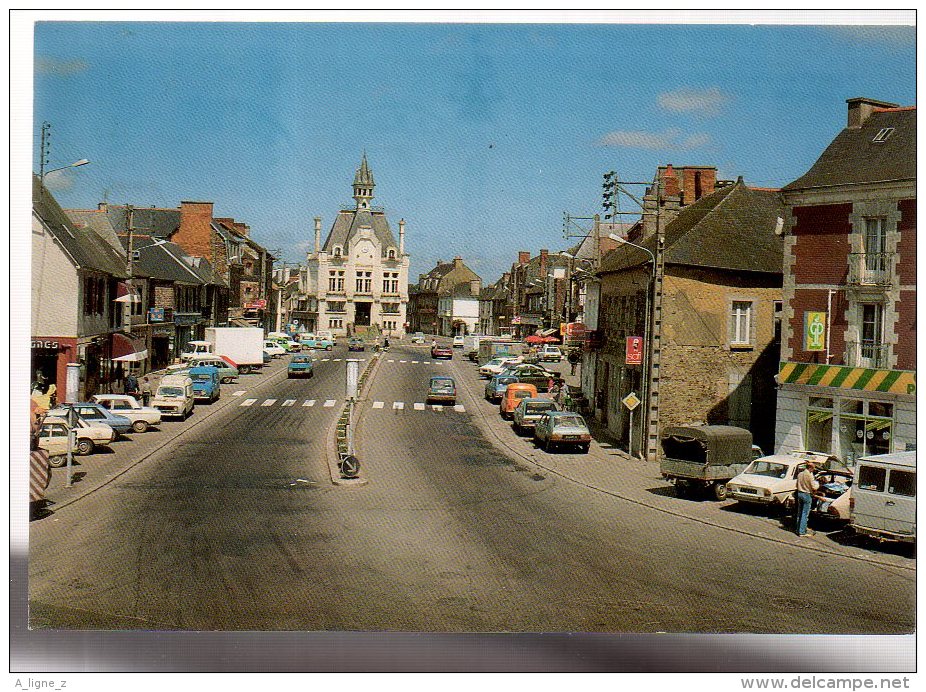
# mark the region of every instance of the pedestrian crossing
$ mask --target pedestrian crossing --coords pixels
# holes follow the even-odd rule
[[[313,399],[305,399],[300,404],[298,399],[288,399],[282,400],[274,398],[268,398],[261,401],[256,398],[245,398],[239,402],[239,407],[249,407],[268,408],[278,406],[282,407],[319,408],[334,408],[340,401],[336,399],[319,400]],[[441,412],[447,410],[452,410],[459,413],[466,413],[466,408],[461,404],[450,405],[430,404],[423,402],[411,402],[409,406],[412,411],[426,411]],[[388,407],[392,411],[406,411],[406,402],[400,401],[387,402],[383,401],[372,401],[370,407],[374,410],[384,410]]]

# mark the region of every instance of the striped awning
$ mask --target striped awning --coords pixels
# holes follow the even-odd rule
[[[791,384],[838,388],[844,389],[914,395],[916,392],[916,373],[912,371],[877,369],[845,366],[781,362],[778,382]]]

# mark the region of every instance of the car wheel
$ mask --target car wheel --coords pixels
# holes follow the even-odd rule
[[[585,454],[589,454],[590,444],[584,444],[579,447],[581,453]]]
[[[83,438],[77,441],[76,450],[78,454],[83,455],[88,455],[92,453],[95,446],[93,441],[89,439]]]
[[[137,420],[132,423],[132,430],[137,433],[143,433],[147,431],[148,427],[148,423],[143,420]]]
[[[713,483],[712,488],[713,495],[716,500],[721,501],[725,500],[727,497],[727,487],[725,482],[720,481]]]
[[[326,346],[325,350],[328,351],[332,350],[332,346],[331,345],[327,345],[329,346]]]
[[[57,455],[49,458],[48,462],[50,467],[57,468],[61,468],[67,464],[67,455]]]

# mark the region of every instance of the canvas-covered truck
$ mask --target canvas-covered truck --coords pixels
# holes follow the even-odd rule
[[[241,374],[246,374],[262,367],[264,362],[263,356],[264,334],[262,328],[240,327],[215,327],[205,329],[205,340],[189,342],[185,351],[181,357],[186,360],[203,355],[218,355],[233,363]]]
[[[751,431],[738,427],[723,425],[704,425],[700,426],[675,426],[664,429],[661,442],[662,454],[660,462],[661,476],[675,485],[677,495],[685,497],[698,490],[711,492],[717,500],[726,499],[728,481],[739,474],[755,459],[763,455],[761,450],[753,444]]]
[[[521,355],[523,344],[519,341],[482,338],[479,343],[477,363],[480,367],[484,365],[493,358],[500,356],[517,356]]]

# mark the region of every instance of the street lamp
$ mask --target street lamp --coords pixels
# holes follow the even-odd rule
[[[652,294],[655,289],[656,277],[656,259],[654,253],[647,248],[632,242],[617,234],[609,233],[607,237],[621,244],[628,245],[643,251],[649,255],[652,267],[650,278],[646,293],[646,309],[644,325],[644,341],[643,384],[645,389],[643,397],[646,407],[646,415],[641,417],[641,433],[640,437],[641,455],[645,455],[646,433],[650,412],[650,403],[649,396],[651,388],[650,368],[651,350],[650,338],[651,330],[651,314]]]
[[[43,171],[40,175],[40,177],[43,183],[45,178],[49,174],[63,170],[83,166],[88,164],[91,162],[87,159],[81,159],[77,161],[66,166],[61,167],[47,171]]]

